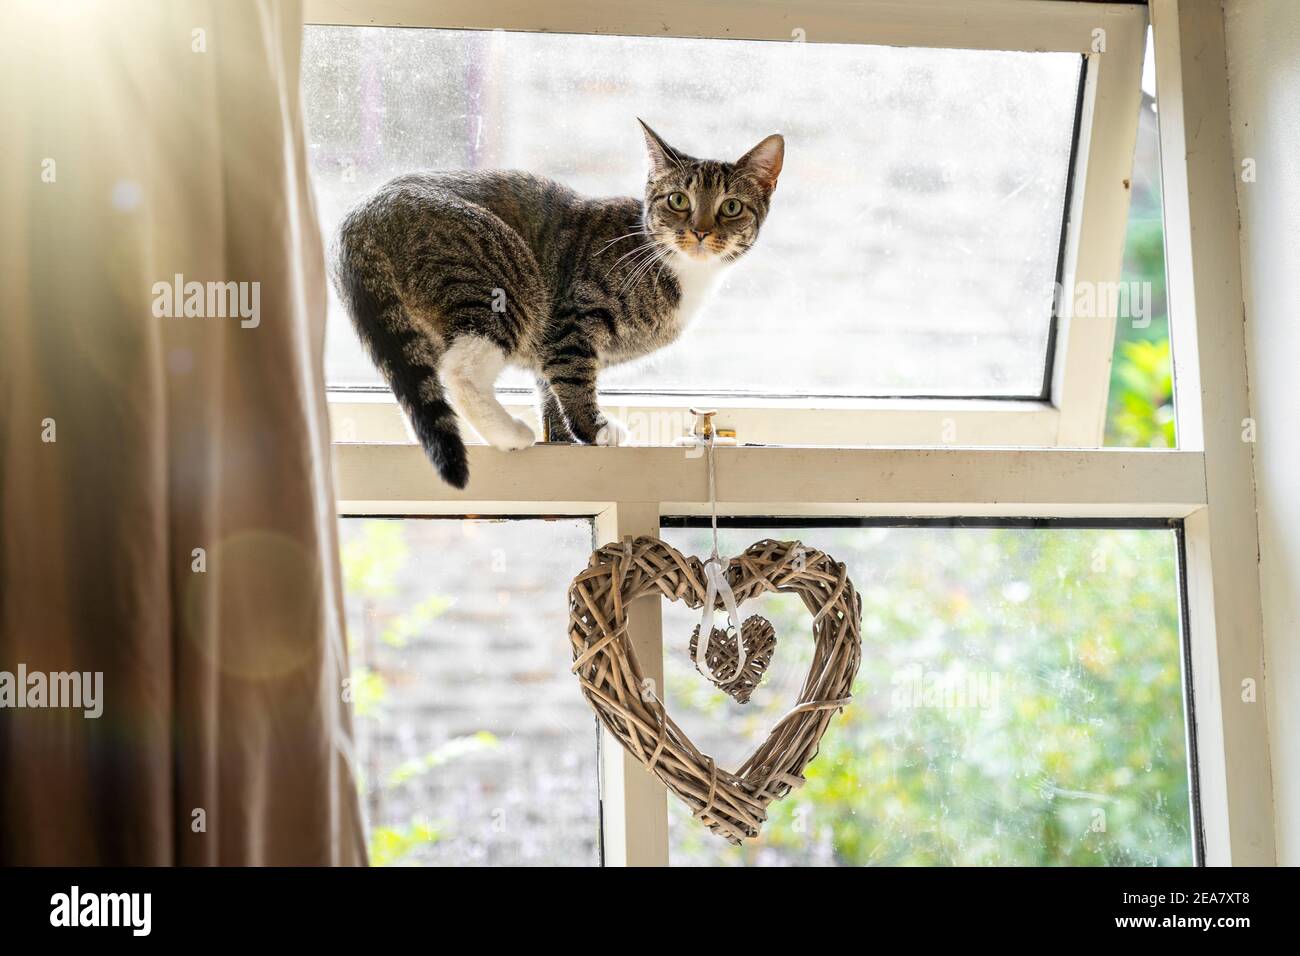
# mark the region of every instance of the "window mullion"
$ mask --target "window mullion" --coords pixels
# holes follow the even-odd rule
[[[908,515],[1184,518],[1205,505],[1205,467],[1201,453],[1182,451],[1037,449],[720,447],[717,454],[719,508],[723,513],[793,515]],[[365,445],[335,444],[339,507],[354,513],[451,514],[594,514],[619,500],[658,501],[673,513],[700,514],[708,509],[704,459],[680,448],[656,448],[541,445],[509,454],[483,446],[469,447],[470,484],[462,491],[442,483],[417,445]]]
[[[667,792],[663,784],[620,744],[616,738],[601,728],[602,826],[605,865],[615,866],[664,866],[668,865]],[[647,596],[629,604],[627,636],[645,678],[651,681],[655,694],[664,697],[661,599]],[[659,502],[616,502],[596,516],[595,529],[597,547],[630,536],[659,535],[660,513]]]

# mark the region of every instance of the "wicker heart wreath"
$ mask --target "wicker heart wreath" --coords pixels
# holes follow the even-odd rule
[[[843,566],[822,552],[793,542],[760,541],[729,562],[724,574],[739,603],[767,591],[798,594],[813,617],[814,656],[795,706],[775,724],[765,742],[733,773],[720,769],[711,757],[701,752],[668,714],[658,693],[645,690],[644,675],[626,636],[628,603],[656,593],[699,610],[707,593],[702,561],[687,557],[659,539],[644,536],[604,546],[593,553],[587,569],[575,577],[569,589],[569,634],[581,689],[603,725],[693,811],[695,818],[734,844],[757,836],[770,804],[803,783],[802,771],[813,758],[834,713],[849,703],[851,686],[860,662],[860,600]]]

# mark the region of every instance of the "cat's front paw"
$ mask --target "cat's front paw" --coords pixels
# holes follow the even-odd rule
[[[594,444],[601,446],[618,446],[630,444],[630,435],[626,427],[617,419],[610,417],[606,417],[598,429],[595,438]]]
[[[518,418],[511,418],[509,423],[503,423],[502,427],[492,430],[492,434],[484,436],[494,448],[504,451],[514,451],[529,447],[535,443],[536,435],[532,427],[526,422]]]

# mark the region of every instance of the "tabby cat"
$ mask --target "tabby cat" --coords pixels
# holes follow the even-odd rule
[[[460,489],[468,482],[468,465],[456,418],[462,415],[490,445],[506,450],[522,449],[536,441],[532,426],[508,413],[495,397],[494,382],[507,364],[533,372],[541,414],[552,439],[617,446],[626,440],[625,427],[598,408],[596,382],[599,369],[644,356],[676,340],[726,268],[754,245],[782,168],[784,143],[781,135],[769,135],[735,163],[696,159],[671,147],[642,121],[651,166],[643,198],[586,198],[558,183],[523,172],[474,171],[409,174],[394,178],[343,219],[332,258],[334,283],[368,349],[412,421],[415,432],[443,480]]]

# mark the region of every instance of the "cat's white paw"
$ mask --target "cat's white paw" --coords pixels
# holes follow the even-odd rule
[[[494,434],[484,436],[494,448],[504,451],[516,451],[533,445],[536,440],[536,435],[532,427],[522,419],[516,418],[511,418],[509,424],[504,424],[501,428],[493,430]]]
[[[596,435],[595,444],[601,446],[618,446],[630,444],[630,435],[626,427],[618,420],[608,416]]]

